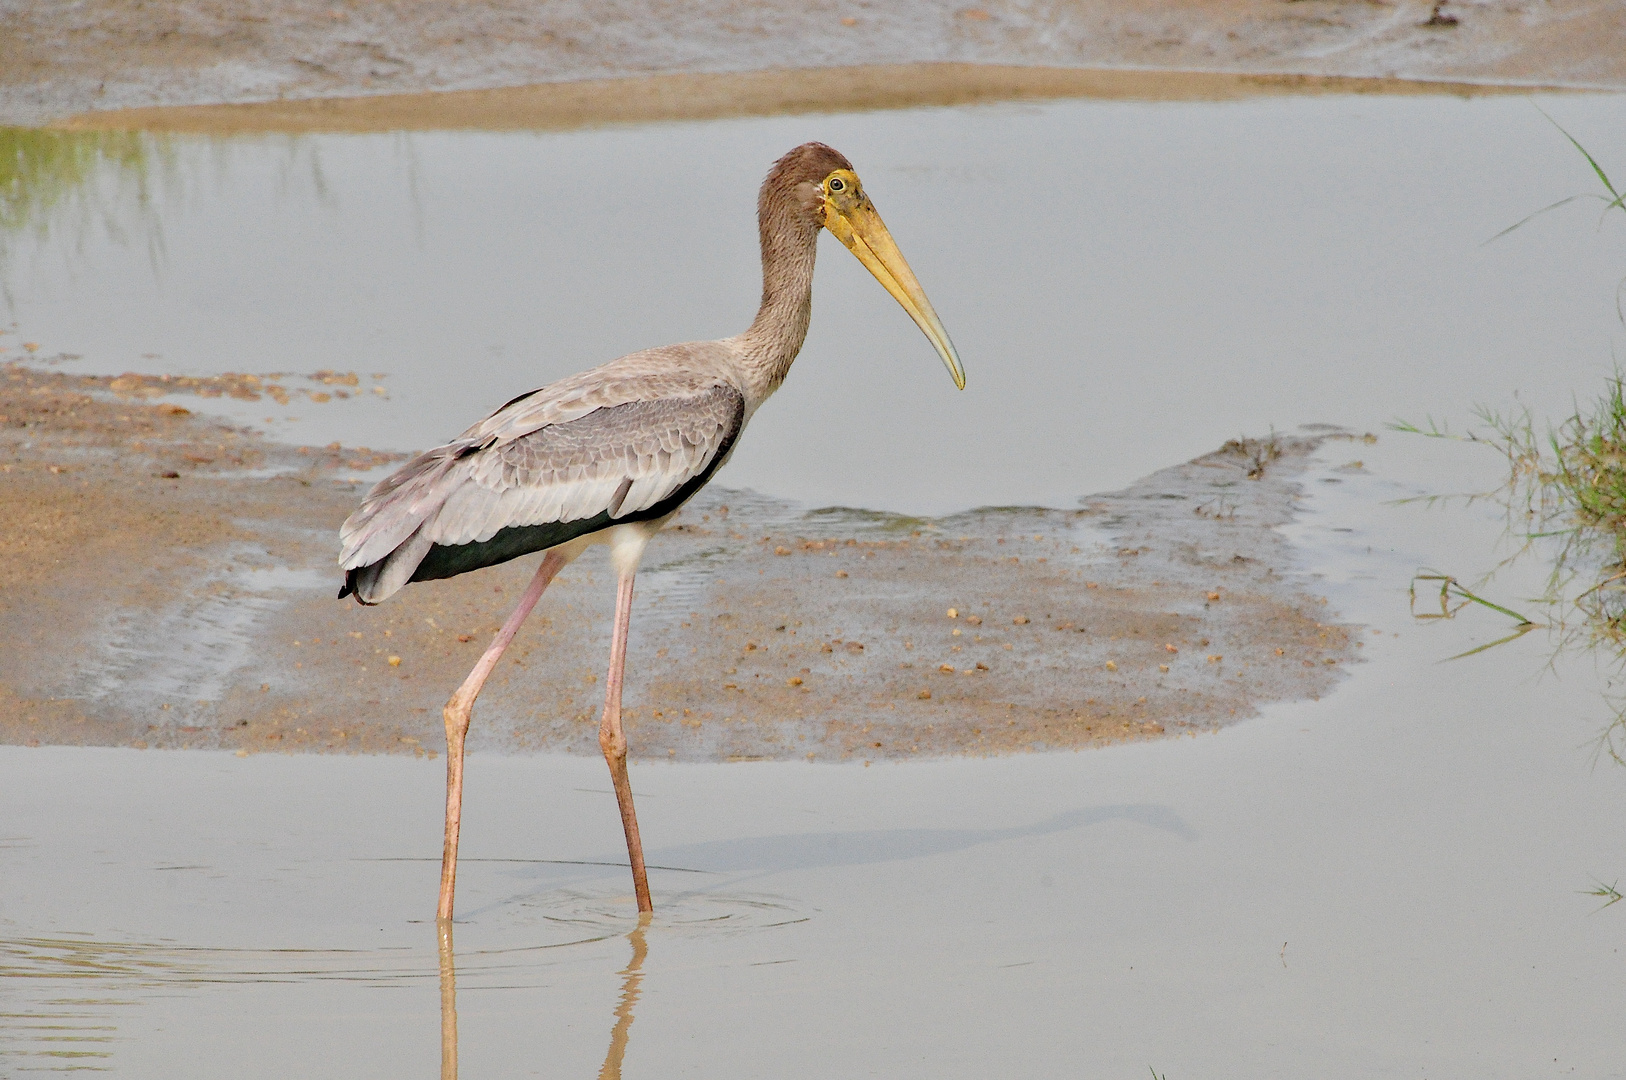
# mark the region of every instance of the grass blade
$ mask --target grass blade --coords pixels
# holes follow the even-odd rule
[[[1535,628],[1539,624],[1527,623],[1519,626],[1511,633],[1499,639],[1478,646],[1440,661],[1442,663],[1465,658],[1517,639]]]
[[[1567,197],[1540,209],[1528,215],[1516,223],[1505,228],[1486,240],[1482,242],[1481,246],[1486,246],[1516,230],[1536,218],[1548,212],[1559,208],[1579,199],[1588,198],[1604,198],[1594,193],[1582,193]]]
[[[1548,114],[1538,106],[1534,107],[1569,140],[1574,147],[1581,153],[1610,194],[1615,197],[1617,201],[1621,198],[1621,193],[1617,191],[1600,165],[1578,140]]]

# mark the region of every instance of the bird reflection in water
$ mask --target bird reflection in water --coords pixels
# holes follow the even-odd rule
[[[641,991],[642,967],[647,955],[646,931],[653,916],[640,912],[637,926],[626,936],[632,947],[631,960],[620,973],[623,977],[620,999],[614,1012],[615,1020],[605,1060],[598,1073],[599,1080],[620,1080],[633,1017],[633,1010]],[[452,926],[448,920],[439,924],[440,982],[441,1000],[441,1080],[456,1080],[458,1073],[458,1043],[456,997],[456,973]]]
[[[612,1030],[610,1043],[605,1060],[599,1072],[599,1080],[621,1080],[623,1062],[633,1017],[633,1008],[639,997],[643,963],[647,954],[645,931],[652,917],[648,912],[641,912],[638,924],[627,936],[632,948],[632,955],[628,965],[621,973],[624,978],[620,1000],[615,1010],[616,1022]]]
[[[441,994],[441,1080],[456,1080],[458,1069],[457,1043],[456,978],[452,923],[448,920],[439,922],[440,989]]]

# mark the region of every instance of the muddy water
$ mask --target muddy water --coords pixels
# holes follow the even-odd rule
[[[1,236],[5,308],[18,325],[0,344],[39,343],[38,357],[75,354],[70,371],[355,371],[362,400],[241,403],[236,414],[297,440],[411,450],[442,440],[514,394],[641,346],[734,333],[751,318],[758,290],[753,197],[766,164],[791,144],[823,138],[851,155],[966,357],[971,387],[956,394],[913,325],[838,245],[828,245],[820,268],[813,333],[795,371],[718,482],[803,501],[939,514],[985,504],[1073,505],[1078,495],[1117,488],[1236,436],[1320,420],[1368,430],[1399,414],[1463,415],[1474,402],[1523,393],[1534,406],[1560,408],[1607,369],[1620,236],[1594,233],[1591,213],[1573,207],[1488,246],[1483,241],[1532,210],[1596,184],[1583,161],[1526,99],[1332,97],[1215,103],[1065,102],[818,117],[788,117],[582,132],[143,139],[70,191],[45,191],[25,226]],[[1626,97],[1539,98],[1581,141],[1604,153],[1626,118]]]
[[[1352,470],[1341,452],[1321,456],[1295,537],[1325,569],[1335,605],[1367,626],[1364,664],[1326,700],[1270,707],[1262,719],[1212,735],[1100,751],[871,766],[641,764],[636,770],[658,913],[639,934],[603,765],[588,758],[477,756],[471,766],[456,938],[445,968],[432,923],[441,768],[415,759],[5,748],[0,755],[6,838],[0,849],[0,972],[9,977],[0,1044],[8,1074],[86,1066],[125,1076],[426,1076],[453,1054],[463,1075],[822,1076],[1159,1075],[1516,1077],[1611,1074],[1617,1068],[1623,914],[1583,893],[1626,869],[1618,821],[1626,770],[1592,762],[1590,743],[1606,716],[1589,658],[1561,657],[1552,672],[1540,634],[1453,665],[1439,660],[1501,633],[1494,617],[1414,624],[1403,588],[1416,565],[1482,566],[1495,556],[1500,524],[1484,506],[1431,510],[1389,501],[1443,483],[1484,485],[1499,464],[1473,447],[1383,440]],[[1499,581],[1513,597],[1542,571],[1531,565]]]

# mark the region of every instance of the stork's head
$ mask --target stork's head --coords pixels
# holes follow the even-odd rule
[[[775,196],[790,203],[808,226],[826,228],[853,253],[899,303],[927,336],[947,367],[958,388],[965,389],[965,373],[952,343],[919,283],[870,200],[850,162],[834,148],[813,141],[793,149],[777,162],[763,185],[761,207],[765,223],[776,208],[768,205]]]

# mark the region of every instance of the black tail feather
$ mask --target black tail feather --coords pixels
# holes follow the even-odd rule
[[[365,600],[360,593],[361,576],[371,570],[376,577],[378,563],[372,566],[359,568],[347,571],[345,580],[336,598],[342,600],[349,596],[354,595],[356,602],[364,606],[377,606],[372,602]]]

